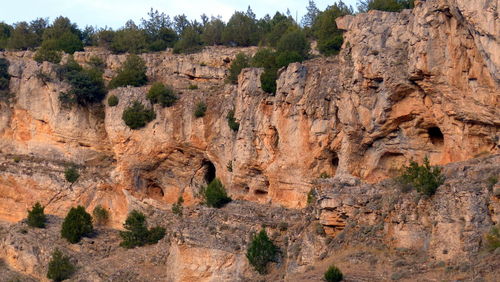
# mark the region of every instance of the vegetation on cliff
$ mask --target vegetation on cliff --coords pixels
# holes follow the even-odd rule
[[[138,129],[144,127],[148,123],[156,118],[155,112],[151,109],[147,109],[142,103],[138,101],[134,101],[133,104],[125,109],[122,115],[122,118],[126,125],[133,129]]]
[[[342,272],[336,267],[337,266],[331,265],[325,273],[324,275],[324,279],[328,282],[339,282],[343,280],[343,276]]]
[[[4,58],[0,58],[0,101],[9,99],[11,95],[9,87],[10,83],[10,76],[8,72],[9,64],[8,60]]]
[[[407,185],[416,189],[420,193],[428,196],[432,196],[436,191],[438,187],[444,183],[444,177],[441,173],[441,169],[437,166],[431,166],[427,157],[425,157],[422,165],[420,165],[416,162],[412,160],[409,166],[403,166],[401,174],[398,179],[403,185]]]
[[[83,106],[99,103],[103,100],[107,93],[102,76],[102,71],[96,67],[84,68],[77,63],[72,57],[69,57],[66,63],[57,69],[57,73],[59,78],[67,82],[71,85],[71,89],[67,93],[62,93],[59,97],[60,101],[65,105],[69,106],[76,104]]]
[[[90,214],[86,212],[84,206],[79,206],[75,208],[72,207],[65,218],[63,222],[61,232],[61,236],[66,239],[71,243],[78,243],[81,239],[81,238],[90,234],[93,232],[92,217]]]
[[[75,266],[71,262],[69,257],[64,255],[60,250],[57,249],[56,248],[52,254],[52,257],[48,265],[47,278],[51,279],[54,281],[62,281],[67,279],[71,277],[76,270]]]
[[[33,206],[31,210],[28,210],[27,222],[28,226],[39,228],[44,228],[47,219],[45,214],[44,213],[44,206],[43,206],[38,202],[36,202]]]
[[[267,264],[275,260],[278,253],[278,248],[269,238],[264,228],[258,234],[254,235],[252,240],[247,250],[246,256],[249,262],[254,268],[258,272],[261,274],[265,274],[267,271]]]
[[[109,88],[113,89],[114,88],[128,86],[132,86],[136,87],[145,85],[148,80],[146,73],[147,69],[146,65],[143,59],[136,55],[133,54],[128,56],[126,60],[122,66],[118,71],[116,76],[111,80],[109,84]]]
[[[216,178],[210,182],[207,187],[203,188],[202,194],[206,205],[210,207],[220,208],[231,201],[231,198],[228,196],[224,186],[219,179]]]
[[[156,227],[149,229],[147,228],[146,217],[144,214],[136,210],[132,210],[134,211],[130,212],[123,226],[127,231],[120,231],[120,235],[123,241],[119,245],[126,248],[133,248],[139,246],[143,246],[147,244],[155,244],[165,236],[165,229],[161,227]]]
[[[149,91],[146,98],[150,100],[152,104],[159,104],[163,107],[169,107],[173,105],[178,99],[179,98],[175,95],[173,87],[170,85],[164,85],[163,83],[159,82],[155,82],[151,87]]]

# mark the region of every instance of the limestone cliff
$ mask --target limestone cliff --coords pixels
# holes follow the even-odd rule
[[[374,11],[338,19],[336,24],[345,31],[343,48],[338,56],[292,64],[280,71],[276,96],[269,96],[260,89],[260,69],[243,69],[236,86],[224,83],[229,64],[238,52],[254,53],[256,48],[208,48],[197,54],[176,56],[168,52],[141,55],[147,63],[149,79],[173,84],[181,99],[171,108],[155,107],[157,118],[141,130],[130,130],[121,119],[122,111],[136,99],[148,103],[144,96],[150,86],[120,88],[108,92],[121,100],[116,107],[101,106],[90,109],[81,107],[63,108],[57,97],[69,87],[57,79],[53,64],[35,63],[32,52],[2,52],[0,56],[9,59],[11,79],[10,88],[16,97],[9,103],[0,101],[0,219],[15,222],[25,217],[26,211],[36,200],[47,206],[46,212],[58,216],[64,215],[70,207],[78,203],[91,209],[98,203],[112,210],[112,226],[119,228],[128,211],[138,204],[165,211],[182,195],[188,206],[197,204],[199,189],[216,176],[220,178],[234,199],[289,208],[305,208],[308,191],[317,186],[319,174],[327,173],[333,182],[357,187],[360,183],[375,183],[393,176],[402,164],[428,156],[433,164],[442,165],[500,153],[500,55],[498,2],[494,0],[418,0],[414,9],[396,13]],[[418,248],[429,243],[428,239],[405,239],[433,228],[429,223],[412,219],[411,225],[388,225],[383,234],[395,240],[395,245]],[[328,201],[320,201],[325,209],[317,216],[330,235],[334,235],[346,225],[345,216],[352,217],[353,210]],[[110,79],[125,59],[126,55],[113,55],[101,50],[88,50],[74,55],[77,61],[84,64],[93,55],[106,61],[105,79]],[[64,180],[63,172],[68,163],[76,163],[83,176],[72,186]],[[241,257],[206,251],[219,263],[243,264]],[[227,125],[226,114],[233,109],[240,126],[239,132],[233,132]],[[206,116],[198,119],[192,114],[198,101],[205,101],[208,107]],[[498,208],[491,215],[477,223],[482,231],[498,220]],[[182,244],[169,251],[179,261],[186,250]],[[454,239],[447,251],[454,258],[462,253],[456,249],[459,243]],[[326,186],[324,196],[336,202],[334,188]],[[498,158],[493,158],[492,171],[498,173]],[[479,202],[492,195],[485,193],[472,201]],[[379,221],[380,217],[368,215],[366,220]],[[208,279],[227,279],[205,273]],[[449,214],[449,219],[456,221],[459,214]],[[190,84],[197,84],[198,89],[189,89]],[[438,246],[440,238],[429,244]],[[485,216],[483,210],[474,213]]]

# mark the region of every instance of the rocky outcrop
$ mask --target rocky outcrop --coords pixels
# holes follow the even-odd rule
[[[121,99],[117,107],[62,108],[57,97],[69,87],[56,79],[54,64],[33,62],[31,52],[5,52],[0,55],[10,60],[11,90],[17,96],[11,104],[1,103],[0,124],[0,184],[1,218],[12,221],[19,220],[34,201],[41,201],[50,213],[63,215],[67,207],[79,201],[90,208],[100,203],[113,209],[116,227],[124,218],[131,198],[139,199],[166,210],[181,194],[188,205],[196,203],[200,188],[216,176],[222,179],[233,198],[297,208],[305,207],[307,194],[320,174],[341,179],[352,176],[367,182],[375,182],[392,176],[401,165],[411,159],[420,160],[427,155],[433,164],[444,164],[499,152],[499,127],[498,36],[495,21],[487,21],[498,8],[494,1],[417,1],[416,9],[395,13],[375,11],[339,19],[338,26],[346,30],[344,48],[338,56],[292,64],[280,71],[276,96],[265,95],[260,87],[260,69],[246,69],[240,74],[238,86],[223,84],[227,67],[238,52],[253,53],[256,49],[209,48],[198,54],[174,55],[168,52],[141,55],[147,62],[149,79],[173,84],[180,97],[179,103],[169,108],[154,107],[158,117],[142,130],[129,130],[120,119],[123,109],[137,99],[149,104],[144,97],[149,87],[121,88],[109,91]],[[74,54],[77,61],[84,63],[93,56],[101,57],[107,64],[105,78],[110,79],[125,59],[125,55],[112,55],[100,49]],[[64,181],[62,172],[69,163],[79,164],[82,176],[73,186]],[[239,132],[233,132],[227,125],[226,114],[233,109],[240,126]],[[197,119],[192,113],[198,101],[205,101],[208,106],[207,116]],[[476,17],[479,7],[486,11],[486,18]],[[189,89],[190,84],[197,84],[198,89]]]
[[[342,269],[347,281],[380,281],[401,280],[405,281],[444,280],[477,280],[494,281],[499,274],[500,253],[485,251],[483,237],[500,219],[500,184],[491,182],[489,178],[500,174],[500,155],[451,164],[444,167],[445,182],[432,197],[424,197],[413,191],[406,191],[391,179],[375,184],[360,183],[352,179],[321,179],[314,184],[315,198],[306,210],[288,209],[242,201],[234,201],[221,209],[208,208],[203,206],[185,207],[181,217],[138,200],[131,200],[130,207],[147,213],[149,226],[160,225],[166,227],[167,235],[158,244],[127,250],[119,246],[120,239],[117,231],[99,227],[93,235],[77,244],[69,244],[59,236],[62,219],[51,215],[45,229],[30,228],[23,221],[0,228],[0,256],[9,267],[7,274],[17,271],[37,281],[44,281],[51,252],[56,247],[71,257],[79,269],[72,279],[79,281],[322,281],[323,273],[333,263]],[[252,235],[263,227],[280,250],[279,256],[269,267],[269,273],[265,276],[257,274],[246,261],[245,254]],[[5,273],[5,266],[0,265],[0,273]]]

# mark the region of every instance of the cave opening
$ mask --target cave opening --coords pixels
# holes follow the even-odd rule
[[[427,129],[427,130],[431,143],[436,146],[440,146],[444,144],[444,136],[442,132],[439,127],[431,127]]]
[[[336,152],[332,152],[332,154],[331,163],[335,170],[337,168],[339,164],[339,160],[338,156]]]
[[[202,163],[202,167],[203,167],[205,172],[204,176],[204,180],[208,183],[212,182],[216,177],[216,169],[214,165],[211,161],[205,159]]]

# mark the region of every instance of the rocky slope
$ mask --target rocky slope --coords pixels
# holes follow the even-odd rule
[[[500,72],[498,2],[489,0],[417,0],[415,9],[396,13],[374,11],[337,20],[338,27],[346,30],[343,49],[337,57],[313,59],[281,69],[276,96],[269,96],[260,89],[259,69],[246,69],[240,74],[238,86],[224,84],[228,66],[238,52],[254,53],[256,49],[208,48],[196,55],[173,55],[168,52],[141,55],[146,61],[150,80],[173,84],[181,98],[175,106],[163,109],[155,106],[157,118],[141,130],[130,130],[121,119],[122,111],[137,98],[147,104],[145,94],[149,87],[115,89],[109,92],[121,99],[117,107],[63,108],[58,101],[59,93],[68,89],[68,85],[57,81],[53,64],[34,62],[32,52],[2,52],[0,56],[9,59],[11,79],[10,88],[16,97],[9,102],[0,101],[0,220],[15,222],[25,217],[27,208],[37,201],[45,205],[48,213],[61,217],[75,204],[82,204],[90,210],[99,203],[111,210],[112,227],[120,227],[127,212],[138,205],[166,215],[180,194],[195,211],[200,188],[216,176],[220,178],[233,198],[254,202],[247,204],[240,202],[228,208],[228,217],[250,204],[259,213],[266,215],[280,206],[299,210],[286,212],[297,215],[297,226],[307,224],[302,210],[306,205],[307,193],[314,188],[321,190],[317,217],[330,237],[335,236],[349,224],[345,219],[355,217],[357,203],[373,196],[379,201],[388,198],[382,192],[384,184],[370,185],[393,176],[399,167],[410,159],[419,160],[428,155],[433,164],[447,164],[500,153]],[[445,198],[409,203],[390,211],[360,213],[359,220],[374,226],[385,222],[380,237],[391,242],[388,246],[427,251],[433,260],[450,261],[465,254],[477,254],[481,234],[498,220],[498,208],[485,203],[499,203],[489,192],[456,186]],[[169,250],[172,256],[164,260],[163,268],[174,261],[177,268],[167,279],[187,281],[193,277],[228,281],[230,276],[251,279],[242,251],[227,248],[222,252],[214,250],[211,245],[203,245],[203,251],[166,241],[154,248]],[[202,251],[220,268],[229,269],[222,274],[204,270],[190,278],[183,278],[183,252],[187,255]],[[303,267],[296,270],[283,266],[273,275],[303,273],[315,264],[326,243],[303,231],[296,236],[310,240],[309,252],[301,260],[291,259]],[[75,53],[75,59],[83,64],[93,56],[101,57],[107,64],[105,78],[110,79],[126,57],[98,50]],[[40,278],[49,252],[48,248],[31,266],[16,267],[21,264],[9,258],[8,264],[20,271]],[[317,181],[322,172],[332,177],[331,182],[351,186],[353,195],[339,203],[344,191]],[[77,164],[82,177],[72,186],[64,180],[63,171],[71,162]],[[226,114],[233,109],[240,124],[239,132],[233,132],[227,125]],[[208,106],[207,115],[199,120],[192,114],[198,101],[205,101]],[[455,237],[462,221],[478,229],[465,234],[469,241],[463,244],[464,236]],[[499,162],[497,156],[486,159],[493,174],[479,177],[477,183],[498,172]],[[253,218],[237,226],[244,234],[262,222]],[[451,169],[450,177],[458,183],[469,183],[464,172]],[[465,211],[437,216],[463,200]],[[168,225],[174,228],[194,228],[187,222]],[[390,279],[390,270],[377,269],[382,275],[379,279]],[[475,171],[482,163],[472,160],[470,167]],[[93,255],[85,253],[85,260],[94,261]],[[392,223],[381,215],[389,212]],[[189,89],[190,84],[196,84],[199,89]],[[443,240],[453,237],[447,246]],[[116,258],[125,251],[116,250]],[[421,217],[424,208],[430,213]],[[201,210],[202,215],[215,211]],[[237,246],[244,248],[243,240]]]

